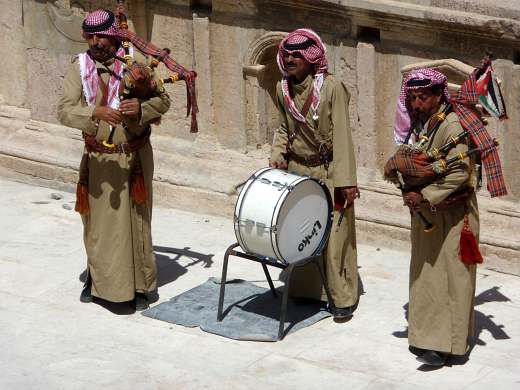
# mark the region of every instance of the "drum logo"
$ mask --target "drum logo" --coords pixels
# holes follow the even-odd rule
[[[317,219],[313,226],[313,228],[310,234],[305,236],[302,240],[300,244],[298,246],[298,252],[302,252],[307,245],[310,245],[312,237],[318,237],[318,233],[322,228],[321,224]]]

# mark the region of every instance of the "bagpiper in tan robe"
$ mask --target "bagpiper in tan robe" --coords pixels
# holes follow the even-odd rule
[[[476,183],[476,177],[471,160],[466,158],[457,168],[450,170],[448,175],[421,189],[422,196],[433,206],[420,208],[423,215],[437,227],[431,232],[424,232],[424,227],[418,217],[411,216],[411,240],[412,248],[410,268],[408,322],[408,339],[411,346],[423,349],[458,355],[466,354],[468,347],[468,338],[473,335],[474,299],[476,276],[476,266],[463,263],[459,258],[459,245],[466,207],[469,218],[469,224],[478,242],[479,226],[477,199],[473,190],[465,203],[457,203],[449,207],[436,210],[435,206],[439,204],[455,192],[467,189],[473,189]],[[434,136],[427,145],[427,150],[438,148],[463,131],[457,115],[451,111],[441,124]],[[447,156],[449,158],[468,150],[467,144],[460,144],[450,150]],[[439,112],[444,109],[441,105]]]
[[[348,112],[349,94],[344,84],[329,74],[325,78],[321,91],[319,110],[319,117],[316,121],[309,110],[306,116],[307,122],[313,125],[313,134],[309,134],[309,129],[302,127],[296,132],[294,118],[286,111],[280,82],[277,86],[277,104],[281,117],[281,125],[275,133],[270,160],[274,162],[282,162],[287,149],[288,133],[296,135],[291,147],[292,151],[299,156],[304,157],[316,155],[320,145],[315,142],[323,142],[333,147],[333,159],[327,168],[323,165],[315,167],[308,167],[291,159],[288,162],[288,171],[317,178],[325,182],[332,196],[334,197],[334,188],[357,186],[355,157]],[[339,230],[335,231],[340,213],[335,210],[332,228],[328,244],[324,254],[324,267],[329,287],[335,306],[342,308],[356,305],[358,298],[358,284],[356,240],[354,206],[347,209]],[[308,297],[315,299],[326,300],[319,274],[313,264],[294,268],[293,277],[290,283],[290,293],[294,296]],[[314,76],[308,75],[300,84],[292,84],[293,99],[297,109],[301,110],[312,88]]]
[[[136,292],[150,292],[156,288],[156,267],[151,238],[153,159],[152,147],[149,142],[136,152],[108,154],[84,151],[80,172],[88,172],[88,185],[90,213],[82,216],[84,228],[84,239],[88,260],[88,269],[92,282],[92,295],[113,302],[131,301]],[[58,118],[62,124],[82,130],[83,134],[95,136],[96,141],[101,143],[108,138],[110,130],[108,123],[100,122],[98,128],[92,117],[95,106],[88,106],[84,96],[79,66],[79,62],[76,58],[65,78],[63,95],[58,104]],[[170,100],[166,92],[141,102],[141,120],[127,120],[127,129],[120,125],[116,127],[113,140],[114,144],[120,144],[139,138],[149,129],[150,123],[158,119],[169,109]],[[140,162],[149,199],[143,204],[137,204],[132,201],[130,194],[130,175],[137,162]],[[110,75],[103,64],[96,61],[96,65],[103,80],[108,85]],[[96,106],[100,106],[102,99],[102,90],[98,88]],[[137,52],[135,58],[137,62],[145,63],[146,59]],[[114,67],[114,61],[110,60],[104,63],[111,72]]]

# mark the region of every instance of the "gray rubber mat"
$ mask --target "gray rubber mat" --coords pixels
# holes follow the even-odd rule
[[[221,322],[217,322],[217,313],[220,284],[219,280],[211,278],[204,283],[143,312],[145,316],[175,324],[190,327],[198,327],[207,332],[238,340],[269,341],[277,341],[282,296],[280,291],[275,299],[269,289],[260,287],[243,280],[232,280],[227,282],[224,305],[224,317]],[[294,299],[289,298],[285,326],[285,335],[313,324],[322,319],[330,316],[324,305],[314,301]]]

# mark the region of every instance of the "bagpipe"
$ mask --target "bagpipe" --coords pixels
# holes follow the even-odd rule
[[[187,100],[187,116],[191,115],[191,125],[190,132],[194,133],[198,131],[197,120],[198,107],[196,98],[195,81],[197,75],[195,71],[186,69],[170,56],[171,51],[167,48],[162,49],[138,36],[128,28],[128,20],[126,14],[124,0],[118,0],[115,15],[119,25],[118,37],[122,39],[122,45],[124,49],[124,58],[113,54],[113,58],[125,64],[118,92],[120,100],[131,98],[147,99],[164,92],[164,84],[173,83],[182,80],[186,82]],[[149,65],[141,64],[133,60],[130,50],[130,44],[142,53],[154,57]],[[169,77],[155,80],[154,76],[155,70],[162,62],[171,73]],[[107,147],[114,147],[113,140],[115,129],[112,126],[108,139],[102,142]]]
[[[450,158],[446,158],[449,151],[454,147],[461,143],[468,143],[469,134],[468,130],[464,130],[456,136],[449,139],[445,144],[438,148],[433,148],[427,151],[425,147],[430,138],[426,136],[421,136],[416,144],[408,145],[400,145],[398,149],[392,157],[386,163],[384,169],[384,178],[389,181],[397,185],[403,192],[407,192],[418,189],[430,184],[447,173],[458,165],[466,158],[477,154],[481,151],[475,147],[469,149]],[[494,139],[494,146],[499,146],[499,141]]]
[[[463,84],[460,91],[446,104],[444,109],[431,118],[427,134],[419,137],[417,143],[400,145],[395,153],[386,163],[384,169],[384,178],[393,183],[404,192],[419,190],[441,178],[461,164],[464,159],[476,155],[481,158],[485,166],[492,165],[493,170],[487,169],[488,181],[488,188],[492,196],[499,196],[507,193],[503,184],[500,164],[496,148],[499,144],[498,140],[490,137],[485,128],[483,115],[488,114],[501,120],[506,119],[505,106],[499,85],[491,67],[491,55],[488,54]],[[436,131],[448,114],[452,111],[456,113],[464,130],[438,148],[427,149],[428,142],[435,136]],[[452,148],[461,143],[468,144],[468,150],[449,158],[446,157]],[[419,210],[416,214],[422,221],[426,232],[432,231],[435,227]],[[498,172],[498,182],[496,178],[490,183],[490,176]],[[495,163],[490,165],[490,160]]]

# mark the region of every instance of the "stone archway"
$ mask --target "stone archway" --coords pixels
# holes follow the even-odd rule
[[[244,62],[243,71],[245,83],[246,109],[246,137],[248,149],[255,149],[259,148],[263,145],[272,143],[273,136],[275,129],[279,126],[278,112],[275,104],[276,92],[276,84],[282,78],[276,62],[276,56],[279,43],[287,35],[283,32],[270,32],[263,35],[251,43],[247,56]]]

